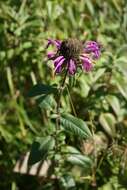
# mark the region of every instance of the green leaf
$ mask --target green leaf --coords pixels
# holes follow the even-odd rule
[[[100,70],[99,68],[95,75],[93,80],[94,84],[104,73],[106,69],[105,68],[101,68]]]
[[[48,156],[48,152],[53,149],[55,145],[55,140],[50,136],[46,136],[48,137],[44,137],[42,138],[38,137],[32,145],[30,154],[28,162],[28,165],[32,165],[41,160],[47,159],[45,158]]]
[[[116,114],[117,115],[119,115],[120,111],[120,103],[117,97],[112,95],[108,95],[106,98],[109,104],[112,108],[113,110]]]
[[[93,5],[91,1],[86,1],[86,4],[89,11],[91,15],[94,15],[94,9]]]
[[[99,118],[99,121],[101,125],[105,131],[110,137],[114,137],[116,133],[115,125],[116,121],[114,116],[110,113],[102,113]]]
[[[37,103],[41,109],[45,109],[52,110],[55,108],[56,104],[55,100],[53,98],[51,95],[44,95],[42,96],[37,99]]]
[[[73,189],[76,189],[74,187],[76,186],[74,179],[73,180],[72,176],[70,176],[66,174],[67,175],[62,176],[59,181],[61,187],[66,190],[74,188]]]
[[[71,146],[67,146],[66,148],[68,153],[75,154],[81,154],[79,150],[75,149],[77,148]]]
[[[119,91],[126,100],[127,100],[127,83],[126,78],[120,75],[117,76],[116,74],[114,84],[116,85]]]
[[[69,76],[69,86],[71,87],[75,86],[76,80],[75,81],[75,76]]]
[[[29,91],[28,96],[31,97],[42,95],[47,94],[55,93],[57,90],[58,89],[53,86],[42,84],[35,84],[37,85],[33,86],[31,90]]]
[[[70,20],[73,27],[76,28],[77,26],[76,19],[75,21],[74,13],[71,7],[69,6],[67,7],[69,20]]]
[[[80,154],[82,153],[74,147],[70,146],[67,146],[66,148],[67,152],[69,155],[68,159],[66,160],[69,162],[73,164],[74,164],[85,167],[90,167],[92,163],[92,161],[88,156]]]
[[[92,164],[92,160],[87,156],[79,154],[72,154],[74,155],[70,155],[67,160],[69,162],[74,165],[76,165],[80,166],[84,168],[90,168]]]
[[[122,54],[125,54],[126,56],[127,48],[127,44],[123,44],[122,47],[121,45],[119,49],[118,47],[117,53],[116,51],[117,57],[124,55]]]
[[[92,136],[92,135],[87,125],[83,120],[73,116],[71,114],[67,114],[63,113],[61,115],[61,123],[65,130],[67,130],[67,131],[72,133],[72,134],[77,136],[81,138],[93,137]]]

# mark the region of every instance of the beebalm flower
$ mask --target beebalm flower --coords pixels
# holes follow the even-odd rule
[[[62,41],[49,39],[48,41],[47,48],[51,45],[54,45],[56,49],[52,52],[48,52],[47,57],[48,55],[48,59],[53,60],[55,71],[55,73],[60,73],[64,70],[66,69],[70,75],[74,75],[76,72],[78,67],[81,67],[84,71],[88,72],[91,71],[94,65],[96,58],[97,60],[100,56],[100,47],[98,43],[94,41],[89,41],[84,44],[86,45],[83,45],[83,43],[76,39],[70,39]]]

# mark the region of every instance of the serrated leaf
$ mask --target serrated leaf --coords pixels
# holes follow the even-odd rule
[[[85,138],[93,136],[92,135],[87,125],[83,120],[73,116],[71,114],[67,114],[63,113],[61,115],[61,123],[65,130],[66,130],[72,133],[72,134],[81,138]]]
[[[31,90],[29,91],[28,96],[31,97],[42,95],[47,95],[53,93],[55,93],[57,90],[58,89],[53,86],[42,84],[35,84],[37,85],[33,86]]]
[[[44,137],[42,138],[38,137],[32,145],[29,158],[28,163],[28,165],[32,165],[40,161],[41,160],[47,159],[46,158],[47,156],[49,151],[53,149],[55,145],[55,140],[50,136],[46,136],[48,137]]]
[[[110,137],[114,137],[116,133],[115,125],[116,121],[114,116],[110,113],[102,113],[99,118],[99,121],[101,125],[105,131]]]

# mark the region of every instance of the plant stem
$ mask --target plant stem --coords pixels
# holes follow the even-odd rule
[[[55,144],[56,142],[55,147],[55,153],[56,155],[59,151],[59,145],[58,134],[60,130],[60,110],[61,98],[63,91],[67,75],[68,71],[68,67],[67,69],[64,76],[63,80],[60,86],[59,91],[57,102],[57,106],[56,111],[58,116],[57,116],[56,120],[56,124],[55,139]],[[55,168],[57,167],[58,169],[59,165],[59,161],[56,161],[55,158],[55,154],[52,161],[53,171],[54,174],[55,172]],[[55,176],[56,174],[56,179],[58,175],[56,172]]]
[[[58,131],[60,128],[60,108],[61,98],[63,91],[66,79],[68,71],[68,67],[67,69],[64,76],[62,83],[60,87],[59,92],[57,103],[57,114],[58,116],[56,120],[56,130]]]
[[[77,114],[72,100],[69,90],[68,86],[67,85],[67,90],[70,102],[72,109],[73,112],[76,117],[77,117]]]

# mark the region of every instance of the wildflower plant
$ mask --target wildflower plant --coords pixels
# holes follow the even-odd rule
[[[93,130],[89,128],[86,122],[78,117],[66,112],[64,108],[63,110],[61,104],[61,99],[63,95],[64,91],[68,91],[69,80],[67,79],[71,76],[75,77],[79,70],[83,70],[85,76],[86,72],[91,72],[94,67],[97,60],[100,56],[100,46],[97,42],[93,41],[89,41],[84,43],[76,39],[68,39],[63,41],[48,39],[47,48],[46,46],[48,59],[50,62],[50,64],[53,64],[55,76],[59,75],[61,78],[61,82],[57,85],[55,84],[51,85],[41,84],[37,84],[30,90],[29,95],[31,97],[35,97],[38,102],[44,102],[44,100],[48,103],[54,102],[54,106],[51,114],[49,117],[52,121],[53,127],[50,131],[47,136],[41,137],[37,137],[35,141],[32,146],[29,158],[29,165],[34,164],[39,161],[49,160],[51,163],[49,170],[50,170],[47,175],[47,179],[51,179],[52,177],[56,180],[58,184],[63,183],[65,176],[70,180],[74,182],[70,170],[71,165],[77,165],[84,168],[85,172],[86,178],[92,174],[93,163],[92,165],[93,158],[83,154],[80,148],[78,149],[75,148],[69,139],[74,139],[79,143],[84,140],[93,139]],[[49,46],[51,46],[55,49],[52,51],[48,51]],[[65,167],[68,171],[66,173]],[[72,188],[74,185],[72,182]],[[67,164],[70,163],[70,165]]]

